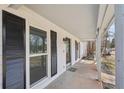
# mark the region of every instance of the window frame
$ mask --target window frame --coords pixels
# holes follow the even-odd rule
[[[30,60],[32,57],[40,57],[40,56],[46,56],[46,76],[43,77],[44,77],[31,84],[31,82],[29,82],[31,88],[32,87],[42,81],[48,77],[48,38],[47,38],[47,31],[37,28],[33,26],[29,26],[29,69],[30,69],[30,65],[31,65]],[[30,46],[30,36],[32,33],[31,33],[31,29],[34,29],[34,33],[36,31],[38,32],[38,31],[43,31],[43,32],[46,32],[46,52],[43,53],[41,52],[41,53],[32,53],[30,51],[31,46]],[[29,80],[31,78],[29,74]],[[29,70],[29,73],[31,73],[30,70]],[[40,32],[39,33],[40,33]],[[36,34],[35,34],[36,35]],[[45,43],[45,42],[44,43]]]

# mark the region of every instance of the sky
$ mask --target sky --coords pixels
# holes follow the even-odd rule
[[[110,26],[109,31],[115,33],[115,23],[114,23]]]
[[[108,37],[110,38],[109,39],[111,42],[114,37],[115,31],[115,23],[113,23],[110,27],[108,31],[109,31],[109,35],[112,35]]]

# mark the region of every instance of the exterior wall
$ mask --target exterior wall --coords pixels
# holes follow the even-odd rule
[[[81,42],[80,45],[80,53],[81,57],[83,57],[87,56],[87,42],[85,41],[86,42]]]
[[[14,14],[18,16],[22,17],[26,19],[26,74],[27,72],[26,77],[26,88],[44,88],[46,86],[53,80],[63,73],[66,69],[66,52],[65,45],[63,41],[63,38],[68,37],[71,39],[71,50],[72,50],[71,52],[72,64],[74,64],[76,63],[75,58],[75,41],[76,39],[79,43],[81,41],[76,37],[69,33],[63,29],[54,24],[43,17],[37,14],[31,10],[23,6],[21,7],[17,10],[10,8],[5,8],[4,10]],[[29,61],[30,57],[29,50],[30,50],[29,43],[29,26],[32,26],[38,28],[47,32],[47,46],[48,62],[48,77],[42,81],[40,82],[36,85],[32,87],[30,87],[30,70],[29,72],[30,67],[30,63]],[[50,40],[50,30],[54,30],[53,31],[57,32],[57,66],[58,66],[57,68],[58,72],[55,76],[51,78],[51,57]],[[2,40],[1,42],[2,38],[2,20],[1,11],[0,13],[0,62],[2,62]],[[1,84],[2,78],[2,63],[0,63],[0,88],[2,88],[2,82]],[[81,55],[85,55],[85,52],[82,52],[81,51]],[[82,51],[83,51],[84,46],[82,49],[81,47]],[[82,47],[83,45],[85,43],[82,43]]]
[[[76,63],[75,58],[75,40],[73,40],[75,39],[71,40],[71,54],[72,58],[71,56],[72,64],[73,65]]]

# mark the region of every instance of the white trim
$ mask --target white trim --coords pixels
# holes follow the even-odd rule
[[[51,79],[49,78],[44,79],[42,82],[40,82],[32,87],[30,88],[33,89],[43,89],[49,85],[50,83],[56,79],[66,71],[62,71],[64,72],[61,72],[52,77]]]
[[[107,8],[107,4],[101,4],[99,7],[98,17],[97,24],[97,28],[100,28],[103,22],[102,23],[105,13],[105,12]]]
[[[98,80],[101,81],[101,35],[100,32],[96,39],[96,54],[95,57],[96,55],[96,60],[98,73]]]
[[[45,76],[32,84],[30,84],[30,88],[34,87],[36,85],[41,82],[42,82],[48,78],[47,74],[46,76]]]
[[[34,57],[39,56],[48,55],[48,53],[39,53],[37,54],[30,54],[30,57]]]
[[[71,38],[72,42],[71,41],[72,45],[71,47],[72,49],[72,53],[71,51],[72,57],[72,61],[74,65],[76,63],[74,57],[75,59],[75,49],[74,42],[76,39],[79,43],[80,41],[80,39],[73,35],[69,33],[65,30],[62,28],[61,28],[48,20],[41,16],[37,14],[31,10],[27,8],[22,6],[21,8],[20,6],[20,8],[16,10],[12,8],[9,7],[4,9],[4,10],[9,12],[26,19],[26,88],[31,88],[30,85],[30,57],[40,56],[42,55],[46,55],[48,56],[47,63],[48,61],[47,67],[48,65],[48,74],[47,72],[48,77],[42,81],[37,84],[38,85],[33,86],[33,88],[43,88],[48,85],[48,84],[54,80],[65,71],[66,71],[66,67],[65,54],[65,49],[64,45],[63,40],[64,37],[68,37]],[[36,27],[43,30],[47,32],[47,53],[30,54],[30,44],[29,40],[30,36],[30,32],[29,27],[31,26]],[[53,77],[51,77],[51,51],[50,44],[51,46],[50,37],[50,30],[56,31],[57,33],[57,74]],[[2,81],[0,78],[0,80],[0,84]],[[0,86],[0,88],[2,88],[1,86],[2,84]],[[0,44],[2,44],[1,42]],[[1,50],[0,53],[2,50],[0,49]]]

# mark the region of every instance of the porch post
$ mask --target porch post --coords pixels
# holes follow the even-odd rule
[[[116,54],[115,52],[116,60],[116,88],[120,88],[118,89],[123,88],[124,88],[124,5],[115,5],[115,48]]]
[[[97,31],[96,44],[96,60],[98,73],[98,80],[101,81],[101,36],[99,32],[99,28]]]

